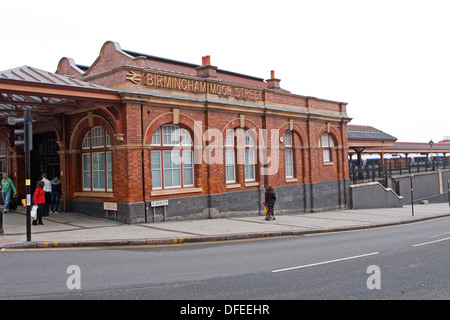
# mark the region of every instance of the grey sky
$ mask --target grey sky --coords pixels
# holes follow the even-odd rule
[[[275,70],[277,78],[281,79],[281,86],[295,94],[348,102],[348,113],[354,124],[371,125],[397,137],[401,141],[439,141],[445,136],[450,136],[450,118],[448,94],[450,86],[450,18],[450,2],[443,0],[418,1],[414,0],[367,1],[363,0],[260,1],[209,1],[203,0],[173,1],[101,1],[3,0],[0,4],[0,70],[27,65],[54,72],[61,57],[71,57],[79,64],[91,65],[97,57],[103,43],[109,40],[117,41],[123,49],[199,64],[203,55],[211,55],[211,63],[219,68],[268,79],[271,70]]]

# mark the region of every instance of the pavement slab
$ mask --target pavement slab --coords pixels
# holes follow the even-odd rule
[[[266,221],[263,216],[240,216],[223,218],[171,221],[141,224],[125,224],[104,218],[91,217],[78,213],[69,213],[65,212],[54,214],[44,218],[44,225],[32,226],[32,242],[26,242],[26,233],[24,208],[19,208],[17,212],[9,212],[4,215],[4,234],[0,236],[0,248],[16,247],[65,246],[96,245],[100,243],[104,245],[114,245],[130,243],[166,243],[175,242],[249,238],[268,236],[285,235],[369,228],[380,226],[421,221],[426,219],[450,216],[450,207],[447,202],[442,204],[414,205],[414,217],[410,205],[398,208],[352,210],[340,210],[311,213],[304,213],[284,215],[276,215],[276,221]]]

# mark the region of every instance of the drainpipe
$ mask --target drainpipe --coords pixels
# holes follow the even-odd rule
[[[145,143],[144,132],[143,119],[144,121],[143,114],[143,104],[140,104],[141,120],[141,134],[142,142],[141,157],[142,183],[143,200],[144,206],[144,222],[147,223],[147,211],[146,198],[145,177],[145,164],[144,160],[145,154],[144,155],[145,150],[144,147]]]

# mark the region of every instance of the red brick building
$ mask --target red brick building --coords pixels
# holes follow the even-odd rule
[[[34,127],[34,144],[39,147],[33,151],[35,180],[41,171],[47,171],[50,176],[60,173],[63,184],[64,202],[67,210],[101,216],[105,215],[103,204],[107,202],[117,203],[117,220],[132,223],[168,219],[217,217],[230,215],[263,214],[264,188],[268,185],[275,186],[278,199],[275,209],[280,213],[317,211],[345,207],[349,198],[347,124],[350,120],[346,113],[346,103],[293,94],[283,89],[273,72],[268,80],[219,69],[211,64],[210,57],[203,57],[200,65],[166,59],[124,50],[116,43],[108,41],[104,44],[96,61],[90,66],[77,66],[72,59],[64,58],[60,60],[56,74],[47,73],[47,79],[68,82],[80,97],[86,91],[85,98],[51,95],[60,103],[52,102],[42,94],[18,92],[19,88],[7,88],[8,75],[13,78],[11,71],[0,73],[0,91],[4,106],[12,106],[18,115],[27,104],[13,99],[15,93],[25,97],[38,121]],[[0,161],[4,160],[4,169],[9,171],[23,193],[21,166],[23,157],[14,145],[14,132],[2,119],[0,126]],[[58,88],[59,83],[52,85],[46,82],[49,87]]]

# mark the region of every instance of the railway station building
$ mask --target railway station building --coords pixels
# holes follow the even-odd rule
[[[89,66],[77,65],[72,58],[61,58],[54,73],[26,66],[0,72],[0,169],[9,173],[18,188],[21,197],[25,197],[24,154],[15,144],[14,127],[7,123],[8,116],[22,117],[24,108],[30,108],[33,118],[32,186],[44,171],[49,177],[61,176],[64,210],[102,217],[111,210],[118,221],[132,223],[182,219],[209,218],[240,215],[263,215],[264,189],[270,185],[275,187],[277,198],[276,210],[283,214],[328,210],[346,207],[348,202],[349,180],[347,124],[350,120],[346,112],[346,103],[291,93],[281,87],[281,82],[273,72],[265,79],[220,69],[212,64],[209,56],[202,57],[202,64],[187,63],[122,49],[118,43],[107,41],[101,48],[98,58]]]

